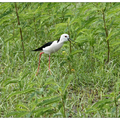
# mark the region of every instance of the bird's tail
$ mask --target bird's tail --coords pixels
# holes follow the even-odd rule
[[[41,51],[43,49],[39,48],[37,49],[31,51]]]

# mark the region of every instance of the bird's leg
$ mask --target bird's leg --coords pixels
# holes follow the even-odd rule
[[[51,75],[50,66],[50,54],[49,56],[49,71]]]
[[[39,60],[38,69],[36,75],[37,76],[39,69],[41,56],[44,52],[41,52],[39,56]]]

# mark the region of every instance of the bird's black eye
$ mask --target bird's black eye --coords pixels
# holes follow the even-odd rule
[[[67,37],[66,35],[65,37]]]

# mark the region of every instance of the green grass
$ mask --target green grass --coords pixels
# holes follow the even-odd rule
[[[120,117],[120,79],[120,71],[119,64],[120,60],[119,49],[119,21],[120,9],[119,3],[17,3],[19,8],[18,13],[20,21],[20,26],[17,25],[17,20],[15,10],[15,3],[0,3],[3,7],[0,8],[1,12],[0,21],[1,28],[0,47],[0,113],[0,117],[30,117],[34,118],[41,117],[71,117],[73,118],[78,117],[84,118],[91,117],[95,118],[110,117]],[[49,74],[48,65],[49,56],[45,54],[42,55],[39,73],[37,77],[36,75],[39,57],[39,52],[33,52],[32,50],[42,45],[46,42],[58,39],[62,33],[69,33],[71,38],[77,42],[71,45],[71,53],[70,50],[70,45],[67,41],[59,51],[51,55],[51,69],[52,75]],[[24,62],[23,52],[19,29],[21,27],[22,29],[23,40],[25,52],[25,60]],[[106,36],[104,22],[106,22],[107,30],[109,34]],[[105,12],[105,21],[103,21],[103,12]],[[110,52],[108,48],[107,40],[109,40]],[[110,58],[108,62],[108,50]]]
[[[114,73],[115,70],[117,70],[117,66],[112,62],[106,65],[98,65],[98,61],[93,62],[89,61],[89,57],[83,53],[73,55],[69,63],[68,56],[70,55],[69,51],[69,47],[65,48],[64,45],[62,49],[51,56],[51,70],[52,74],[51,76],[48,70],[48,55],[44,54],[42,55],[41,62],[40,70],[38,76],[35,76],[37,70],[39,53],[29,51],[27,58],[25,64],[23,61],[22,53],[15,51],[17,55],[10,54],[14,46],[9,47],[9,44],[6,45],[8,46],[4,48],[5,53],[9,53],[5,61],[2,61],[1,68],[2,73],[1,80],[1,117],[119,117],[119,106],[116,106],[114,99],[117,99],[117,105],[119,98],[119,86],[120,85],[119,78],[119,74]],[[6,54],[2,54],[2,59],[5,58]],[[69,69],[73,69],[75,70],[70,72]],[[62,52],[64,49],[65,53]],[[74,50],[76,48],[73,46]],[[70,68],[68,67],[70,63]],[[117,109],[117,114],[115,113]]]

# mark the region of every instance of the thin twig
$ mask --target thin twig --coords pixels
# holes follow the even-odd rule
[[[71,65],[69,60],[69,68],[71,74]],[[71,40],[70,42],[70,54],[72,50],[71,47]],[[70,32],[68,30],[69,38],[70,36]],[[69,24],[68,27],[69,29]]]
[[[66,118],[65,107],[65,103],[63,97],[62,99],[63,106],[63,110],[64,114],[63,112],[63,117]]]
[[[35,18],[35,13],[34,16],[34,21],[35,33],[36,40],[37,38],[36,26],[35,21],[36,23]]]
[[[116,110],[115,115],[116,119],[118,115],[117,116],[118,106],[116,96],[116,84],[115,86],[115,94],[114,98]]]
[[[106,35],[106,39],[108,36],[108,30],[106,25],[105,16],[105,10],[103,10],[103,15],[104,27]],[[108,54],[107,64],[109,61],[110,51],[109,42],[109,38],[107,41],[108,51],[107,55]]]
[[[21,26],[20,28],[20,33],[22,45],[23,51],[24,63],[25,61],[25,54],[23,41],[22,33]],[[17,4],[15,2],[16,16],[17,14],[18,25],[20,25],[19,17],[18,13]]]

